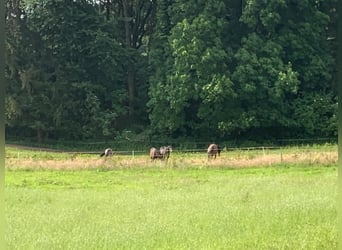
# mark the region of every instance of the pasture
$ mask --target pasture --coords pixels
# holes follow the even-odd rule
[[[106,159],[90,154],[71,155],[67,153],[43,152],[6,148],[5,206],[7,227],[5,238],[8,249],[337,249],[337,210],[336,206],[337,184],[337,145],[327,146],[285,148],[280,150],[223,151],[218,159],[209,161],[205,153],[188,153],[173,151],[168,162],[164,161],[151,162],[148,155],[131,156],[117,155]]]

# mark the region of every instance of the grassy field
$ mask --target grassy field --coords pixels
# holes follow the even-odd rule
[[[220,158],[209,162],[204,154],[194,154],[174,153],[168,163],[164,162],[151,163],[147,156],[115,156],[106,160],[95,155],[74,155],[55,153],[25,151],[12,148],[6,149],[6,191],[5,204],[7,228],[5,237],[8,249],[337,249],[337,211],[336,206],[337,184],[337,146],[311,148],[291,148],[280,151],[244,151],[224,152]]]

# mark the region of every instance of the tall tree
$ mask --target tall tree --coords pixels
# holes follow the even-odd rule
[[[137,89],[144,90],[146,91],[146,87],[140,85],[146,85],[147,75],[147,71],[142,72],[140,68],[145,66],[141,62],[146,62],[148,50],[149,37],[152,31],[154,23],[154,16],[156,4],[156,1],[146,0],[112,0],[112,8],[113,14],[117,19],[120,32],[119,39],[126,51],[127,56],[122,63],[125,71],[128,94],[128,115],[130,120],[134,122],[134,116],[135,110],[140,109],[145,106],[137,102]]]
[[[175,135],[180,134],[194,135],[205,131],[217,126],[220,114],[221,116],[224,110],[223,103],[234,95],[228,67],[232,55],[229,46],[224,46],[222,36],[227,25],[226,13],[227,9],[225,5],[222,1],[207,2],[208,1],[199,1],[196,5],[192,2],[185,3],[180,1],[176,1],[169,10],[170,16],[176,11],[180,13],[170,20],[174,24],[169,32],[168,43],[169,51],[164,51],[171,54],[165,58],[172,56],[170,60],[167,61],[170,65],[166,67],[165,75],[154,79],[157,83],[153,85],[150,91],[151,98],[150,102],[152,123],[155,123],[157,127],[161,127],[166,126],[170,132]],[[168,112],[166,116],[161,116],[160,111]],[[161,35],[163,30],[161,26]]]
[[[152,72],[149,81],[150,82],[149,89],[149,98],[147,104],[149,111],[149,115],[151,126],[154,130],[170,132],[168,131],[171,126],[165,118],[169,116],[168,111],[169,107],[164,90],[167,83],[167,75],[171,72],[173,61],[171,47],[168,40],[172,26],[171,25],[170,9],[172,0],[160,0],[157,5],[156,12],[156,23],[155,30],[151,37],[151,47],[149,55],[149,64]]]

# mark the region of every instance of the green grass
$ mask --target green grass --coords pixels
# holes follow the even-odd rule
[[[9,159],[17,159],[22,160],[22,159],[43,160],[65,160],[69,159],[74,156],[83,157],[88,158],[92,156],[91,154],[83,154],[69,153],[68,151],[62,152],[45,151],[41,150],[30,150],[22,149],[14,147],[6,147],[6,158]]]
[[[142,169],[136,168],[68,171],[58,170],[6,170],[6,191],[5,204],[7,228],[5,237],[8,249],[243,249],[335,249],[337,244],[336,220],[337,166],[281,164],[273,167],[236,169],[212,168],[196,168],[189,166],[174,168],[150,167]]]

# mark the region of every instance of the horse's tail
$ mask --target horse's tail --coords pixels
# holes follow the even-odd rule
[[[100,157],[103,157],[105,154],[105,152],[102,152],[100,155]]]

